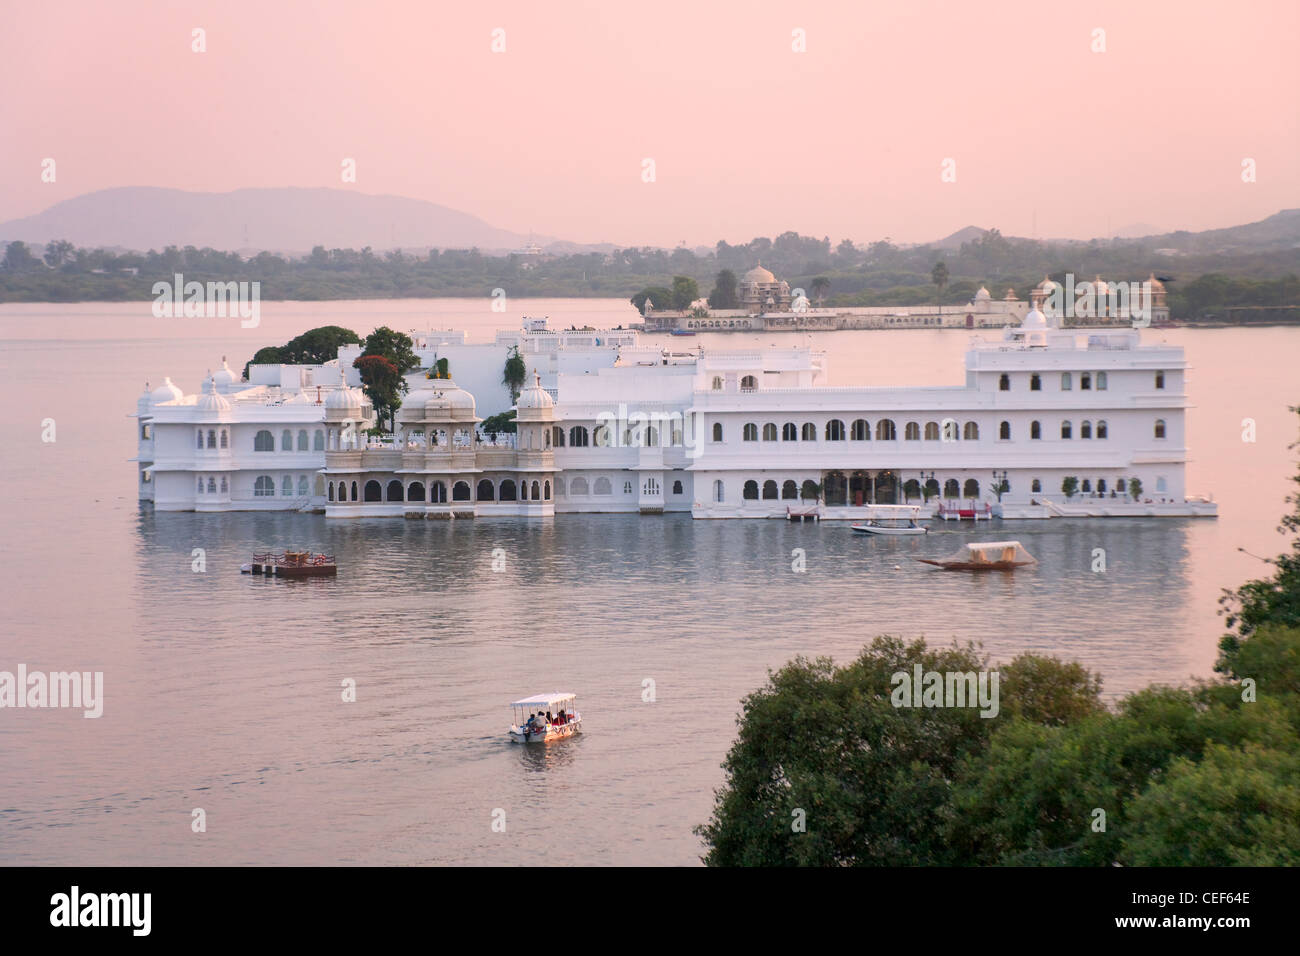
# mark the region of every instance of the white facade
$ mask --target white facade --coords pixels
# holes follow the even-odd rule
[[[1058,514],[1213,514],[1212,503],[1186,500],[1185,362],[1181,347],[1141,344],[1139,331],[1130,328],[1058,329],[1035,310],[995,341],[974,341],[966,356],[964,383],[947,387],[828,387],[823,353],[804,348],[706,352],[644,348],[616,333],[588,333],[572,342],[534,337],[489,345],[468,345],[461,332],[416,345],[449,359],[456,382],[412,376],[392,442],[365,444],[356,429],[373,418],[359,391],[340,384],[351,354],[328,366],[255,368],[255,378],[277,371],[279,386],[208,383],[204,395],[183,397],[170,385],[141,398],[141,496],[161,509],[324,508],[327,516],[467,517],[509,514],[539,516],[577,512],[689,512],[697,518],[772,517],[812,510],[824,518],[857,518],[872,504],[916,502],[967,509],[997,506],[1006,517],[1051,517]],[[462,375],[497,389],[507,347],[519,345],[532,379],[518,399],[518,435],[484,440],[478,406]],[[1134,478],[1143,490],[1133,501]]]

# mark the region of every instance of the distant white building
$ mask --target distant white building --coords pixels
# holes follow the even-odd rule
[[[419,348],[449,358],[455,381],[412,376],[391,439],[367,440],[374,411],[347,379],[354,347],[340,349],[340,361],[312,367],[254,366],[251,383],[240,385],[224,366],[196,396],[184,396],[169,383],[140,397],[140,495],[162,509],[316,508],[332,518],[375,516],[446,518],[500,515],[546,516],[576,512],[688,512],[697,518],[772,517],[814,509],[822,518],[858,518],[874,504],[917,502],[974,509],[999,507],[1005,516],[1215,514],[1213,503],[1186,497],[1185,358],[1179,346],[1141,344],[1141,331],[1125,327],[1064,329],[1035,309],[995,339],[971,343],[962,384],[936,387],[827,386],[825,353],[806,348],[672,352],[608,331],[508,333],[490,345],[469,345],[461,333],[423,333]],[[517,399],[517,434],[493,438],[480,432],[479,404],[460,371],[495,396],[507,351],[517,346],[531,378]]]

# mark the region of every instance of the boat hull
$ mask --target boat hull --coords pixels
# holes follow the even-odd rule
[[[1007,571],[1032,564],[1034,562],[949,562],[918,558],[917,561],[939,567],[944,570],[957,571]]]
[[[579,719],[562,726],[553,725],[546,728],[544,733],[526,733],[516,726],[512,726],[509,732],[509,737],[512,743],[525,744],[542,744],[572,737],[581,732],[581,720]]]
[[[911,536],[927,534],[929,529],[923,527],[911,528],[893,528],[864,525],[852,525],[851,530],[858,533],[891,536]]]

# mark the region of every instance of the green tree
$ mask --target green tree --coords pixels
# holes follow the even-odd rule
[[[826,292],[829,290],[831,283],[829,278],[825,276],[817,276],[812,279],[810,283],[810,289],[817,304],[820,307],[824,301]]]
[[[1077,493],[1079,485],[1078,477],[1073,476],[1067,476],[1062,480],[1061,490],[1067,499],[1071,499]]]
[[[716,275],[714,288],[708,297],[708,306],[712,309],[726,310],[739,308],[739,301],[737,291],[737,281],[735,273],[730,269],[723,269]]]
[[[378,422],[388,420],[390,433],[395,427],[395,412],[401,406],[401,397],[406,388],[405,379],[396,365],[384,355],[373,354],[359,356],[352,365],[359,370],[364,391],[370,399],[376,411]]]
[[[673,277],[671,293],[672,308],[679,311],[686,311],[695,300],[699,298],[698,284],[694,278],[679,275]]]
[[[512,405],[517,400],[526,378],[527,370],[525,363],[516,346],[513,346],[508,354],[504,367],[502,383],[506,385],[510,392]]]
[[[13,241],[8,244],[3,260],[0,260],[0,268],[11,273],[19,273],[31,271],[40,266],[40,260],[33,256],[28,246],[23,241]]]
[[[377,328],[366,338],[362,356],[383,356],[397,369],[399,375],[403,375],[419,367],[420,361],[414,352],[412,339],[406,334],[382,326]]]
[[[56,269],[73,260],[76,252],[74,245],[66,240],[56,240],[46,244],[43,255],[43,259],[48,266]]]
[[[495,414],[483,420],[479,429],[485,434],[493,436],[503,433],[512,434],[516,432],[516,410],[511,409]]]
[[[1134,502],[1140,501],[1143,490],[1142,482],[1137,477],[1129,479],[1128,486],[1128,493]]]
[[[323,364],[338,359],[338,350],[342,345],[361,344],[362,340],[353,330],[338,326],[325,326],[311,329],[292,339],[281,348],[282,362],[286,364]]]
[[[949,280],[949,271],[948,267],[944,261],[941,260],[936,263],[931,271],[931,281],[937,288],[940,300],[942,300],[943,291]]]
[[[654,310],[669,310],[673,308],[673,292],[665,287],[651,287],[642,290],[631,297],[630,301],[638,312],[644,312],[645,301],[649,299]]]

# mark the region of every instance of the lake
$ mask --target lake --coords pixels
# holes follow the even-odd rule
[[[470,522],[327,521],[316,515],[152,513],[137,506],[133,409],[144,382],[170,376],[188,393],[227,355],[232,366],[313,326],[463,328],[480,341],[528,316],[550,315],[552,326],[626,324],[638,318],[623,300],[517,300],[502,314],[484,300],[263,303],[261,326],[243,330],[236,319],[154,319],[148,303],[0,306],[0,510],[0,669],[104,671],[104,716],[90,721],[74,710],[0,710],[0,862],[8,864],[696,864],[703,849],[691,828],[707,820],[742,698],[794,655],[850,658],[877,633],[978,642],[996,662],[1030,650],[1076,659],[1102,674],[1108,699],[1148,684],[1210,675],[1223,620],[1216,615],[1219,592],[1269,570],[1251,555],[1275,555],[1294,457],[1300,328],[1146,330],[1144,337],[1185,346],[1189,362],[1188,491],[1214,495],[1220,518],[1003,521],[995,536],[1019,538],[1042,563],[1032,571],[982,577],[945,575],[911,561],[917,540],[860,540],[843,524],[795,525],[777,521],[696,522],[685,516],[564,515],[551,520],[483,519]],[[831,384],[960,384],[966,332],[902,330],[765,336],[712,334],[666,342],[717,349],[805,343],[828,350]],[[506,744],[510,699],[552,689],[577,691],[585,729],[580,738],[544,748]],[[339,555],[338,580],[270,581],[237,573],[251,551],[286,541]],[[807,573],[791,571],[792,549],[806,549]],[[1090,570],[1096,547],[1107,551],[1106,573]],[[191,832],[193,809],[205,811],[207,832]],[[55,419],[57,442],[42,442],[43,420]],[[355,680],[356,702],[343,703],[341,681]],[[953,545],[975,532],[937,528]],[[206,552],[206,571],[192,571],[193,548]],[[1257,441],[1242,441],[1243,419],[1254,420]],[[505,570],[493,571],[493,550],[504,549]],[[493,831],[494,812],[504,810],[505,832]]]

